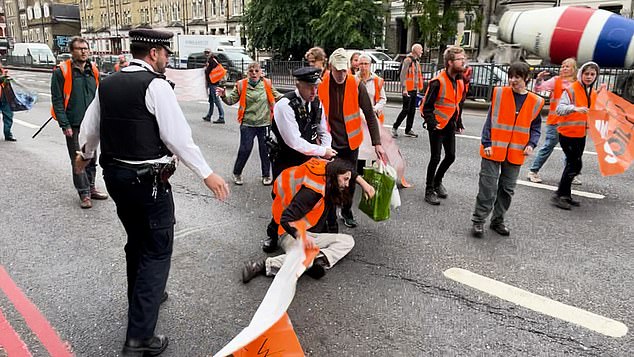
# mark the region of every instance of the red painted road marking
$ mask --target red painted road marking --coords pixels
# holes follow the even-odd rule
[[[28,298],[13,281],[2,265],[0,265],[0,288],[6,295],[16,309],[22,316],[28,326],[38,338],[52,357],[71,357],[73,355],[47,320],[33,303]]]
[[[9,357],[32,357],[26,345],[17,333],[11,326],[0,309],[0,349],[4,349],[8,356]]]

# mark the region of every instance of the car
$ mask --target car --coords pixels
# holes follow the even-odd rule
[[[247,69],[250,63],[255,62],[252,58],[245,54],[238,51],[224,51],[220,52],[213,52],[219,62],[227,70],[226,81],[235,82],[245,77],[247,73]],[[187,69],[204,68],[207,60],[204,53],[198,53],[193,53],[188,56],[187,63]]]
[[[387,81],[398,81],[400,73],[400,64],[384,53],[373,49],[355,50],[351,49],[346,51],[346,55],[350,58],[354,53],[364,54],[371,58],[371,67],[373,72],[379,76],[383,77]]]
[[[58,64],[63,62],[67,60],[72,58],[72,55],[69,53],[61,53],[57,55],[57,60]]]

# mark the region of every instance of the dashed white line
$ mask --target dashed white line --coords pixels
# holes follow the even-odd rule
[[[13,118],[15,119],[13,121],[17,124],[30,128],[34,129],[38,129],[39,127],[39,126],[17,119]]]
[[[521,180],[517,180],[517,183],[526,186],[540,188],[552,191],[556,191],[558,187],[554,186],[540,183],[535,183],[528,181]],[[572,194],[583,197],[595,199],[602,199],[606,197],[603,195],[594,193],[575,190],[571,190]]]
[[[608,336],[617,338],[625,336],[628,331],[628,327],[623,323],[579,308],[568,305],[495,280],[460,268],[450,268],[443,273],[447,278],[507,301],[540,313],[572,323],[602,334]]]

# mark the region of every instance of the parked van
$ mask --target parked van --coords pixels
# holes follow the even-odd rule
[[[25,60],[24,64],[43,65],[51,65],[51,66],[56,64],[56,59],[53,53],[47,44],[39,43],[15,43],[11,55],[15,57],[23,57]]]

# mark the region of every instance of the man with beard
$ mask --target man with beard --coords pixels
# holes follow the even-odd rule
[[[330,269],[352,249],[354,245],[353,237],[347,234],[333,233],[312,233],[324,231],[328,209],[349,202],[351,198],[348,188],[351,182],[355,182],[354,166],[348,160],[338,159],[329,162],[321,159],[314,158],[301,165],[290,168],[282,172],[275,182],[273,190],[275,197],[272,207],[275,222],[279,224],[280,244],[285,251],[295,243],[294,239],[301,239],[301,233],[290,224],[301,220],[306,223],[308,230],[305,248],[319,247],[320,251],[310,267],[306,270],[306,274],[316,279],[323,277],[325,270]],[[275,275],[281,267],[287,255],[283,254],[274,257],[246,262],[243,268],[242,275],[243,282],[247,283],[256,276],[262,274],[269,276]],[[374,195],[374,189],[366,183],[363,187],[369,197]]]
[[[464,132],[461,114],[463,102],[466,95],[466,87],[462,75],[465,69],[466,57],[464,49],[457,47],[448,47],[444,53],[445,67],[430,83],[426,94],[422,112],[429,135],[430,145],[430,160],[427,169],[425,196],[425,201],[432,205],[440,205],[439,198],[447,198],[448,194],[442,183],[444,175],[455,159],[455,134]],[[445,157],[441,163],[440,159],[442,147],[445,151]]]

